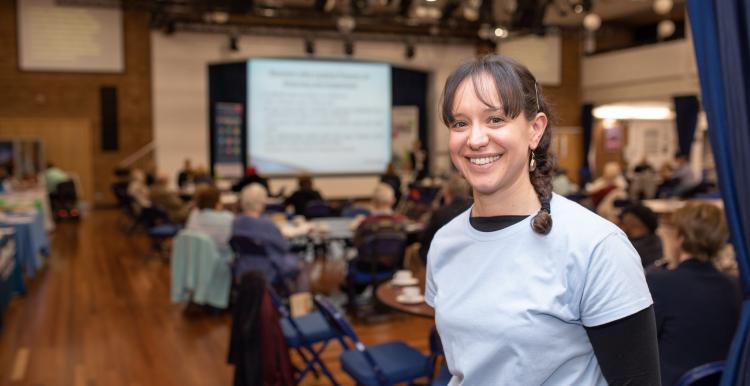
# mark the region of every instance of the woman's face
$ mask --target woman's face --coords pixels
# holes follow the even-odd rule
[[[492,195],[528,178],[529,149],[536,148],[547,124],[545,113],[539,113],[530,123],[521,112],[515,119],[505,116],[500,99],[495,90],[494,80],[488,75],[482,75],[479,84],[489,92],[483,93],[484,99],[493,106],[487,106],[477,95],[470,77],[461,83],[455,93],[453,109],[454,122],[450,123],[450,133],[449,146],[452,162],[467,180],[474,190],[475,194],[484,195]]]

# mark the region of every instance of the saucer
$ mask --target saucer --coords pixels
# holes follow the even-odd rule
[[[424,302],[424,297],[423,295],[419,295],[414,297],[408,297],[403,294],[396,296],[396,300],[398,303],[405,304],[419,304]]]
[[[411,278],[400,280],[393,279],[391,280],[391,284],[395,286],[411,286],[419,284],[419,280],[415,277],[411,277]]]

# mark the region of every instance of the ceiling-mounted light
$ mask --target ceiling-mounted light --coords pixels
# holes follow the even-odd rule
[[[676,27],[675,23],[671,20],[667,19],[668,20],[662,20],[657,26],[657,36],[661,39],[665,39],[671,36],[675,33]]]
[[[428,7],[418,6],[414,9],[414,16],[417,18],[422,19],[427,18],[428,14]]]
[[[405,51],[405,57],[410,60],[414,58],[416,51],[415,47],[413,43],[409,41],[406,42]]]
[[[428,8],[427,9],[427,16],[431,19],[440,19],[442,16],[442,11],[440,8],[434,7],[430,7]]]
[[[238,52],[239,50],[238,38],[236,35],[232,34],[230,35],[229,36],[228,45],[228,49],[233,52]]]
[[[584,18],[583,21],[583,25],[586,30],[590,31],[594,31],[598,30],[601,26],[602,22],[601,18],[596,14],[592,13],[588,13]]]
[[[576,14],[580,14],[583,13],[584,9],[583,5],[579,4],[576,4],[573,9]]]
[[[222,24],[227,23],[230,15],[226,12],[220,11],[215,11],[213,12],[212,13],[212,19],[215,23]]]
[[[435,2],[438,0],[424,0],[429,3]]]
[[[639,120],[665,120],[670,119],[674,116],[669,107],[662,103],[633,103],[631,104],[613,104],[600,106],[593,109],[592,115],[597,118],[602,119]]]
[[[674,5],[673,0],[654,0],[653,7],[654,12],[660,15],[665,15],[671,11]]]
[[[509,33],[508,30],[502,27],[497,27],[496,29],[495,27],[494,33],[495,37],[500,38],[507,38]]]
[[[351,15],[345,15],[338,18],[337,22],[337,26],[338,30],[342,33],[347,34],[351,32],[355,29],[356,25],[356,21]]]
[[[346,56],[350,57],[354,55],[354,44],[352,40],[348,39],[344,41],[344,52]]]
[[[462,12],[464,18],[469,21],[473,22],[478,20],[479,18],[479,14],[478,10],[475,9],[470,7],[464,6]]]

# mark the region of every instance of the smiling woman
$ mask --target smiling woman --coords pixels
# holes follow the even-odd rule
[[[473,188],[474,205],[436,232],[428,253],[425,301],[435,309],[436,320],[454,385],[516,384],[605,385],[659,385],[659,370],[653,307],[637,253],[620,228],[575,203],[551,192],[552,157],[548,152],[550,141],[550,112],[540,86],[526,68],[506,57],[488,56],[461,66],[447,79],[443,97],[443,118],[450,131],[449,147],[452,162]]]
[[[551,174],[554,162],[548,151],[551,135],[550,112],[533,76],[527,69],[511,61],[493,61],[461,66],[446,82],[442,109],[444,122],[451,130],[449,145],[453,163],[467,179],[477,194],[485,198],[477,201],[474,215],[480,216],[528,214],[533,209],[539,210],[532,223],[535,232],[545,234],[550,231],[552,224],[549,207],[552,196]]]

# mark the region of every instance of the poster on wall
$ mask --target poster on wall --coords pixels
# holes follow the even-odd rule
[[[392,144],[393,162],[395,162],[398,168],[403,168],[405,162],[409,162],[409,155],[414,143],[418,138],[419,126],[418,128],[419,111],[417,106],[394,106],[392,109]]]
[[[604,129],[605,149],[608,151],[618,151],[622,149],[624,145],[624,130],[622,124],[617,123]]]
[[[215,105],[215,122],[214,157],[214,171],[217,176],[226,177],[240,177],[243,175],[242,164],[242,138],[241,127],[244,108],[242,104],[236,103],[217,102]]]

